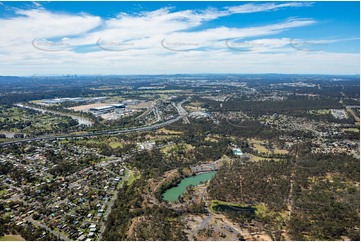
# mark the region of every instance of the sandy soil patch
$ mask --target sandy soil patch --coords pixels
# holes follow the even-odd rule
[[[0,237],[0,241],[25,241],[25,240],[21,235],[17,235],[9,234],[10,235],[6,235],[2,237]]]
[[[163,128],[159,129],[155,132],[169,135],[178,135],[183,133],[184,132],[170,130]]]
[[[154,103],[153,101],[150,101],[146,102],[142,102],[135,105],[128,105],[127,107],[131,109],[145,109],[151,107]]]
[[[66,109],[77,111],[86,111],[92,108],[96,108],[105,106],[113,104],[117,104],[115,103],[94,103],[96,104],[92,104],[76,106],[68,108]]]

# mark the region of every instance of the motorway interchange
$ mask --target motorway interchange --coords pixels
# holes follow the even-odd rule
[[[31,138],[27,138],[6,142],[0,143],[0,147],[6,146],[8,145],[21,143],[34,141],[49,140],[53,140],[69,138],[93,137],[97,136],[106,135],[115,135],[128,133],[137,132],[148,131],[158,129],[176,122],[182,119],[188,120],[187,117],[188,113],[181,105],[187,100],[184,100],[176,104],[173,104],[178,112],[178,116],[169,120],[163,122],[145,126],[121,130],[106,130],[93,132],[89,132],[84,134],[76,134],[50,135],[46,135],[39,137]]]

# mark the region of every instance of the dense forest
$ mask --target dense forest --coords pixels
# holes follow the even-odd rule
[[[337,240],[346,238],[357,241],[359,240],[360,208],[359,198],[360,192],[358,185],[360,174],[360,164],[358,159],[344,155],[339,155],[321,154],[319,155],[306,155],[295,163],[296,169],[295,175],[294,204],[294,209],[288,226],[293,239],[298,240]]]
[[[146,184],[145,179],[139,179],[134,182],[132,186],[125,186],[121,191],[120,195],[112,207],[112,213],[110,214],[106,223],[106,229],[103,235],[103,240],[113,241],[126,240],[184,240],[180,218],[181,215],[167,208],[155,207],[150,208],[148,207],[142,207],[143,198],[142,195],[143,194],[142,190]],[[131,224],[138,222],[135,232],[131,234],[128,231]],[[133,220],[135,217],[137,221]]]
[[[267,207],[275,211],[280,211],[285,208],[287,198],[290,188],[289,180],[291,169],[290,170],[291,163],[286,161],[268,161],[252,162],[243,160],[239,160],[225,165],[211,181],[209,188],[209,193],[212,198],[213,199],[242,204],[253,205],[260,203],[265,203]]]
[[[225,165],[211,181],[208,191],[212,199],[256,207],[260,204],[264,204],[268,211],[266,216],[255,216],[254,221],[259,222],[270,229],[270,234],[274,236],[278,229],[286,228],[293,240],[338,240],[347,238],[353,240],[359,240],[359,225],[360,221],[359,214],[359,187],[360,165],[358,159],[345,155],[334,155],[312,154],[300,152],[300,156],[295,160],[251,162],[245,160]],[[282,220],[284,224],[280,227],[275,221],[280,220],[282,213],[290,210],[287,206],[291,206],[291,218]],[[233,214],[232,218],[241,223],[247,222],[240,217]]]
[[[313,98],[301,96],[288,96],[286,100],[280,101],[269,102],[244,100],[235,98],[224,102],[221,107],[218,102],[207,99],[197,97],[193,100],[205,103],[203,107],[208,108],[213,111],[240,111],[251,112],[255,114],[270,114],[277,113],[279,114],[283,113],[287,114],[298,113],[305,110],[332,109],[343,108],[342,104],[339,103],[337,99],[325,98]]]

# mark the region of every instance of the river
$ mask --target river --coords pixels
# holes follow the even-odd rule
[[[210,172],[199,174],[195,176],[189,177],[182,179],[180,183],[175,187],[173,187],[167,190],[163,193],[163,199],[164,201],[173,202],[177,201],[180,196],[181,196],[188,186],[193,185],[198,185],[203,182],[210,180],[217,172],[218,171],[214,171]]]
[[[35,108],[35,107],[28,106],[21,104],[16,104],[16,106],[23,108],[35,110],[44,113],[50,113],[58,115],[70,117],[78,121],[79,125],[92,126],[93,124],[93,122],[92,121],[87,119],[80,116],[77,116],[72,114],[64,113],[56,111],[39,108]]]

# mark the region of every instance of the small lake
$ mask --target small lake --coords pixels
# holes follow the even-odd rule
[[[189,177],[182,179],[180,183],[175,187],[173,187],[167,190],[163,193],[163,200],[170,202],[174,202],[177,201],[180,196],[181,196],[188,186],[193,185],[193,186],[198,185],[203,182],[210,180],[217,172],[218,171],[213,171],[211,172],[203,173],[195,176]]]
[[[221,204],[216,206],[215,206],[212,208],[216,211],[218,211],[224,213],[229,213],[237,216],[241,216],[245,219],[249,221],[255,217],[257,209],[252,207],[247,207],[237,206],[225,205]]]
[[[221,205],[214,206],[213,208],[218,211],[225,212],[231,212],[244,213],[248,213],[252,215],[254,215],[256,211],[256,208],[250,207],[233,206],[229,205],[225,205],[221,204]]]

